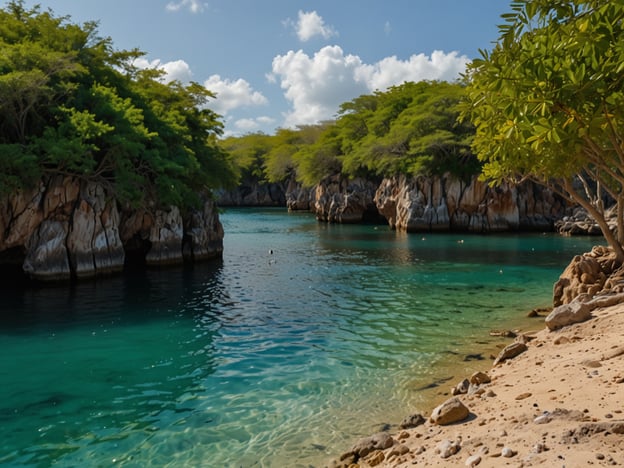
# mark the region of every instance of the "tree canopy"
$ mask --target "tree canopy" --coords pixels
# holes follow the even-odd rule
[[[231,154],[235,164],[248,176],[252,174],[273,182],[285,179],[293,175],[305,186],[313,186],[329,175],[341,174],[351,177],[361,176],[376,178],[399,174],[418,175],[439,175],[450,172],[458,177],[471,177],[480,171],[479,163],[471,153],[470,146],[474,130],[471,124],[458,122],[459,106],[466,88],[458,83],[434,82],[407,83],[382,91],[358,97],[341,105],[336,120],[290,129],[279,129],[274,136],[255,134],[226,138],[223,143],[225,149]]]
[[[584,207],[597,222],[620,261],[624,261],[624,226],[623,222],[624,204],[624,55],[624,3],[605,0],[516,0],[511,3],[511,11],[503,16],[506,23],[500,26],[500,36],[492,51],[481,51],[481,57],[468,66],[468,98],[461,114],[477,127],[473,150],[484,163],[484,175],[491,180],[530,178],[548,186],[571,201]],[[605,218],[605,199],[608,195],[618,203],[618,236],[611,232]]]
[[[185,206],[198,201],[197,192],[234,181],[234,171],[216,139],[223,132],[220,117],[205,107],[206,101],[214,96],[200,84],[164,83],[162,72],[152,69],[144,70],[133,67],[133,62],[144,53],[138,50],[118,51],[113,48],[112,39],[98,37],[96,23],[73,24],[68,17],[57,17],[50,11],[42,11],[39,6],[28,9],[23,0],[15,0],[0,10],[0,194],[31,187],[44,175],[67,175],[104,183],[119,200],[137,205],[148,201]]]

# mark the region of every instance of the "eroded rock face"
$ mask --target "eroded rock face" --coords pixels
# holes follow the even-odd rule
[[[68,253],[65,245],[65,241],[67,230],[67,224],[59,221],[49,220],[44,220],[37,228],[33,234],[29,239],[26,248],[28,252],[23,264],[23,269],[26,274],[35,279],[48,280],[60,280],[69,278],[71,271],[69,266]]]
[[[103,274],[115,272],[123,268],[125,256],[118,229],[120,217],[115,202],[107,197],[102,186],[94,183],[83,184],[71,215],[66,238],[66,242],[71,271],[78,277],[92,276],[96,272]]]
[[[515,186],[504,184],[498,187],[491,187],[479,180],[476,176],[467,182],[449,176],[439,177],[421,177],[409,178],[405,176],[383,179],[375,194],[374,200],[379,211],[388,221],[391,227],[401,231],[413,232],[430,231],[450,231],[490,232],[516,230],[552,230],[555,220],[564,216],[565,206],[563,202],[546,189],[531,183]]]
[[[313,209],[316,198],[316,188],[305,188],[293,178],[289,182],[286,191],[286,205],[289,211],[309,211]]]
[[[28,277],[43,280],[56,280],[87,277],[117,272],[124,268],[127,250],[140,250],[145,262],[149,265],[179,263],[185,258],[196,261],[221,255],[223,233],[214,202],[208,199],[201,210],[191,212],[185,219],[176,206],[165,210],[119,212],[117,203],[101,185],[68,177],[57,177],[42,181],[37,188],[27,192],[18,193],[0,200],[0,263],[19,262]]]
[[[316,186],[315,196],[314,211],[318,220],[334,223],[357,223],[379,219],[379,214],[375,205],[374,196],[377,186],[374,182],[359,178],[350,180],[341,176],[333,176],[327,178]]]
[[[585,235],[602,236],[602,232],[598,224],[590,217],[585,209],[578,207],[573,210],[571,214],[562,218],[555,223],[555,229],[559,234],[568,236]],[[617,210],[615,206],[605,211],[605,218],[609,227],[612,232],[617,233]]]
[[[570,303],[575,300],[586,301],[601,293],[617,293],[624,292],[624,272],[616,259],[615,253],[609,247],[595,246],[591,252],[575,256],[556,282],[553,289],[553,303],[555,307]]]
[[[188,261],[199,261],[214,258],[220,256],[223,251],[223,240],[224,234],[223,227],[219,219],[218,212],[216,204],[210,201],[205,201],[201,210],[195,210],[191,212],[184,224],[183,257]]]
[[[221,190],[217,192],[217,198],[219,206],[285,206],[286,202],[286,189],[283,183],[266,183],[255,180],[246,180],[237,187],[230,190]]]

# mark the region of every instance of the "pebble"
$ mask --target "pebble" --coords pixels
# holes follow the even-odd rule
[[[469,457],[468,457],[465,462],[465,466],[469,467],[473,467],[478,465],[481,461],[481,456],[479,455],[473,455]]]
[[[543,414],[535,418],[534,421],[535,424],[545,424],[551,421],[553,419],[548,411],[545,411]]]
[[[392,457],[396,457],[409,453],[409,449],[406,445],[402,444],[399,445],[394,447],[389,451],[388,458]]]
[[[479,371],[474,373],[473,373],[470,378],[470,383],[477,385],[485,384],[491,382],[491,378],[486,373]]]
[[[383,452],[378,450],[378,451],[373,452],[367,459],[367,463],[371,466],[376,466],[382,463],[385,459],[384,453]]]
[[[593,368],[602,367],[602,365],[599,361],[595,360],[585,360],[580,363],[583,365],[583,366]]]
[[[513,457],[516,453],[515,451],[508,447],[504,447],[501,451],[501,455],[506,458],[509,458]]]
[[[447,439],[440,442],[436,448],[436,452],[439,453],[441,458],[445,459],[455,454],[459,451],[460,447],[459,442],[453,441]]]

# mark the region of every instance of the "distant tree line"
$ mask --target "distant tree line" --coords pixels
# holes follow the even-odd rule
[[[271,182],[278,182],[294,177],[305,186],[313,186],[327,176],[341,174],[351,177],[381,178],[398,174],[417,175],[438,175],[449,173],[461,178],[469,178],[480,172],[480,164],[470,150],[475,128],[468,122],[458,121],[460,101],[465,97],[465,86],[459,83],[436,82],[407,83],[368,95],[363,95],[341,105],[336,119],[315,125],[300,126],[295,129],[278,129],[274,135],[255,133],[242,136],[225,138],[222,143],[240,177]]]
[[[198,201],[198,192],[235,181],[235,172],[217,140],[223,126],[218,115],[206,108],[205,104],[213,95],[200,84],[164,83],[162,71],[139,69],[132,64],[143,54],[140,50],[120,51],[114,49],[110,38],[98,37],[97,23],[74,24],[66,17],[56,17],[51,11],[42,11],[39,6],[29,9],[22,0],[15,0],[0,10],[0,194],[34,186],[44,176],[62,175],[97,181],[106,185],[112,195],[122,202],[137,205],[147,202],[188,206]]]

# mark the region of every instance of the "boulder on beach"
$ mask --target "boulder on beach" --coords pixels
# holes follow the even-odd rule
[[[408,416],[404,418],[399,427],[401,429],[407,429],[416,427],[421,425],[425,423],[426,419],[422,415],[417,413],[418,414],[413,414]]]
[[[441,425],[447,425],[462,421],[469,416],[469,409],[457,398],[451,398],[434,409],[430,417],[430,421],[434,424]]]
[[[340,461],[344,461],[350,459],[354,462],[356,462],[360,459],[365,457],[376,450],[384,450],[393,446],[394,440],[388,433],[379,433],[368,437],[360,439],[349,451],[341,455]]]
[[[493,364],[495,366],[509,359],[511,359],[526,351],[528,349],[525,343],[519,342],[515,342],[503,348],[495,360]]]
[[[555,330],[575,323],[583,322],[591,318],[591,309],[587,303],[576,301],[570,303],[561,305],[557,307],[546,317],[545,322],[546,326],[551,330]]]

